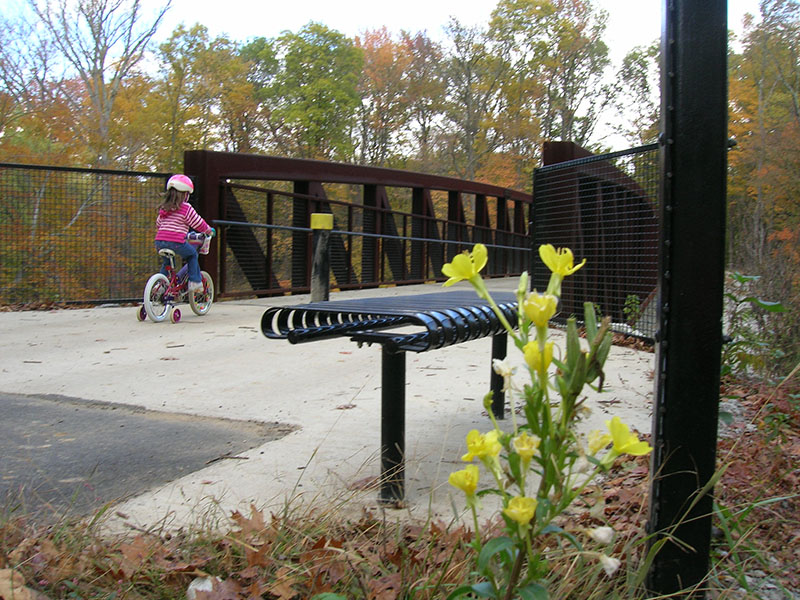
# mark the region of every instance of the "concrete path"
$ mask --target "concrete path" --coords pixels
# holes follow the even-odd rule
[[[349,510],[380,510],[375,489],[363,489],[380,471],[380,346],[358,348],[346,338],[296,345],[264,338],[258,326],[265,307],[307,302],[307,295],[280,298],[218,302],[205,317],[196,317],[186,305],[180,324],[137,322],[133,306],[42,312],[0,313],[0,394],[57,395],[183,415],[280,424],[292,433],[236,454],[237,459],[220,460],[163,484],[148,481],[149,490],[119,503],[111,528],[177,526],[228,518],[232,510],[248,511],[251,504],[269,511],[281,508],[290,497],[294,506],[345,506]],[[464,506],[461,493],[446,484],[449,472],[463,468],[464,438],[470,429],[488,430],[491,425],[480,403],[489,383],[491,340],[487,338],[434,351],[407,355],[406,479],[407,503],[402,509],[387,509],[387,515],[399,518],[451,517]],[[606,392],[588,395],[592,412],[581,425],[582,432],[604,427],[604,421],[616,414],[642,433],[650,432],[654,355],[614,346],[606,370]],[[333,299],[375,295],[397,295],[438,291],[438,284],[334,294]],[[489,289],[513,291],[517,281],[491,281]],[[522,357],[510,346],[509,359],[521,367]],[[168,456],[170,439],[163,439],[163,453]]]

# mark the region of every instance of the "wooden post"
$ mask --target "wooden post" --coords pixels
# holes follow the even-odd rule
[[[311,302],[329,301],[330,285],[330,266],[329,243],[330,233],[333,227],[333,215],[325,213],[311,213],[311,228],[313,232],[313,254],[311,284]]]

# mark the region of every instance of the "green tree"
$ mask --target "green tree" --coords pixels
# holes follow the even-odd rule
[[[347,36],[312,21],[296,33],[286,32],[277,39],[281,66],[266,93],[266,101],[270,107],[268,125],[277,149],[287,156],[345,161],[353,159],[353,144],[350,136],[359,104],[358,82],[363,63],[362,53]]]
[[[280,66],[277,53],[275,40],[260,37],[254,39],[242,47],[239,52],[241,58],[247,66],[247,80],[252,87],[254,105],[247,117],[246,127],[248,128],[253,151],[271,152],[275,150],[271,142],[272,138],[269,127],[271,107],[269,97],[271,87],[278,73]]]
[[[613,105],[616,109],[617,123],[613,128],[615,132],[622,135],[633,145],[641,145],[655,142],[659,133],[660,99],[659,88],[660,54],[658,41],[650,45],[636,47],[629,51],[617,72]]]

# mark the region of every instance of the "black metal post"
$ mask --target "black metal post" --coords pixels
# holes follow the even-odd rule
[[[405,477],[404,469],[405,431],[405,373],[406,367],[405,352],[391,353],[382,345],[382,387],[381,396],[382,400],[381,417],[381,483],[379,501],[385,503],[394,503],[404,499]]]
[[[493,394],[492,411],[496,419],[504,419],[505,400],[503,390],[504,382],[504,378],[495,372],[493,364],[495,359],[502,360],[506,358],[507,354],[507,341],[508,335],[506,331],[492,336],[492,360],[490,382],[490,388]]]
[[[312,213],[311,218],[311,228],[313,232],[313,254],[311,280],[311,302],[328,301],[330,292],[330,263],[329,240],[333,224],[333,215],[324,213]]]
[[[648,573],[647,586],[653,594],[693,596],[692,588],[702,582],[708,573],[712,503],[710,482],[715,471],[720,367],[722,300],[724,276],[727,121],[727,33],[726,0],[663,0],[665,19],[662,36],[662,70],[661,207],[659,333],[657,337],[656,401],[653,419],[653,446],[649,528],[652,546],[663,544]]]

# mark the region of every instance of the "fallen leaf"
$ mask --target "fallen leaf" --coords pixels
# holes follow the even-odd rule
[[[21,574],[11,569],[0,569],[0,598],[18,600],[47,600],[46,596],[32,589],[26,587],[24,578]]]
[[[248,536],[255,533],[259,533],[266,529],[263,513],[255,507],[255,505],[251,504],[251,515],[249,518],[236,511],[232,514],[232,518],[238,525],[241,529],[242,534]]]
[[[196,600],[240,600],[241,585],[230,579],[222,580],[212,579],[211,591],[202,591],[198,590],[195,595]]]

